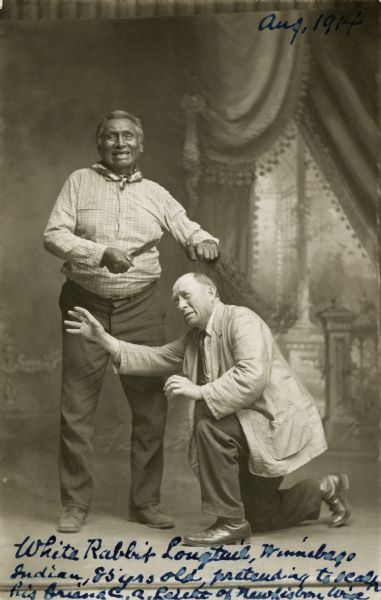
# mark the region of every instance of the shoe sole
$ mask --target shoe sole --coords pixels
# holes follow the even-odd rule
[[[329,524],[329,528],[337,528],[345,525],[348,521],[351,515],[351,511],[350,511],[347,499],[347,494],[350,488],[350,480],[348,474],[338,474],[341,485],[341,496],[343,504],[347,512],[346,516],[337,524]]]
[[[57,532],[64,533],[77,533],[81,531],[82,527],[83,526],[76,528],[69,528],[61,527],[57,527]]]
[[[351,515],[351,513],[348,508],[346,503],[343,502],[347,510],[347,513],[345,517],[343,517],[341,521],[336,524],[334,523],[329,523],[329,528],[337,528],[341,527],[347,523]]]
[[[182,540],[182,545],[184,546],[195,547],[209,547],[214,546],[217,544],[226,546],[241,545],[241,541],[246,543],[250,542],[251,536],[247,536],[249,537],[241,538],[238,540],[227,541],[211,542],[205,543],[195,542],[189,541],[185,539]]]
[[[221,541],[200,543],[199,541],[195,541],[189,540],[185,535],[182,541],[182,545],[187,546],[196,546],[204,547],[213,546],[217,544],[230,545],[239,545],[243,542],[250,542],[252,534],[251,527],[245,534],[236,539]]]

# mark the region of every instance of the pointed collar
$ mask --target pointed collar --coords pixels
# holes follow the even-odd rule
[[[219,335],[221,334],[222,328],[222,319],[225,308],[225,303],[224,305],[220,300],[215,307],[209,320],[206,328],[206,332],[210,335],[213,331]]]

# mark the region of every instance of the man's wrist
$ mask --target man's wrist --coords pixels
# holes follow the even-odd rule
[[[107,250],[107,247],[106,247],[103,252],[102,256],[101,257],[100,264],[99,262],[100,267],[106,266],[105,265],[105,261],[104,263],[105,259]]]
[[[134,266],[133,259],[134,258],[131,258],[126,252],[125,256],[126,260],[130,263],[130,267]]]
[[[111,353],[111,358],[114,363],[118,365],[120,365],[121,361],[121,351],[120,344],[118,341],[117,350],[112,355]]]
[[[204,398],[202,392],[202,386],[197,385],[197,394],[196,401],[203,400]]]
[[[119,341],[108,333],[104,331],[103,331],[99,337],[97,339],[98,344],[106,350],[112,356],[116,355],[119,349]]]

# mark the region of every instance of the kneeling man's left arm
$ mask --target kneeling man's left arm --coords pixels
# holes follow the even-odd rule
[[[260,398],[269,383],[272,363],[272,352],[273,340],[271,332],[267,325],[256,315],[252,311],[237,306],[233,311],[230,324],[227,339],[221,338],[220,344],[228,344],[230,353],[233,357],[234,365],[230,368],[217,379],[201,387],[201,393],[213,415],[218,419],[246,408],[255,408],[256,399]]]

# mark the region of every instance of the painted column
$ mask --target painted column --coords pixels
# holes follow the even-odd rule
[[[297,147],[297,207],[296,211],[297,217],[297,244],[298,266],[297,312],[295,323],[285,334],[281,335],[279,341],[282,349],[291,366],[296,373],[316,400],[321,416],[325,415],[325,405],[324,382],[322,372],[323,350],[324,340],[320,328],[311,322],[310,315],[309,282],[308,249],[308,203],[305,158],[305,146],[302,136],[298,132]]]
[[[325,429],[330,447],[340,449],[341,446],[348,448],[352,440],[358,436],[353,434],[354,419],[350,409],[350,357],[351,329],[355,314],[341,304],[340,300],[334,299],[329,307],[318,314],[323,326],[325,341],[325,364],[326,386],[326,412],[324,420]]]

